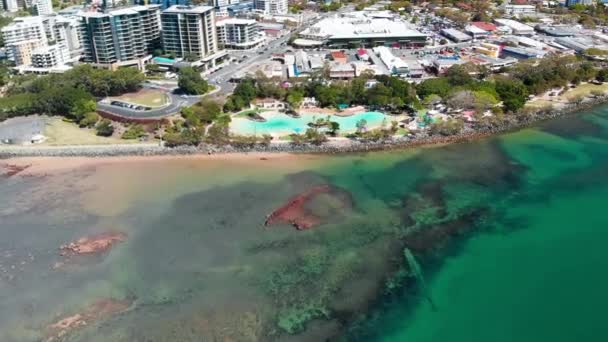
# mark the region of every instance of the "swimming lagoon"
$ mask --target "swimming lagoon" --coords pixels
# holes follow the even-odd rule
[[[275,135],[285,135],[305,132],[309,123],[328,116],[324,114],[303,114],[297,119],[281,113],[269,112],[259,114],[268,121],[262,122],[258,122],[245,118],[233,118],[231,125],[231,129],[232,133],[246,135],[261,135],[266,134]],[[353,132],[357,130],[356,123],[363,119],[367,122],[367,128],[375,128],[381,126],[382,122],[386,120],[386,125],[390,124],[391,118],[380,112],[364,112],[345,117],[335,115],[331,115],[331,120],[339,123],[341,132]]]

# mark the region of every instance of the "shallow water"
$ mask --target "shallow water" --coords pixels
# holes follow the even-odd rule
[[[608,303],[604,290],[608,284],[607,261],[603,247],[608,241],[608,218],[602,210],[608,196],[608,109],[601,108],[586,114],[545,123],[539,127],[473,143],[381,153],[260,160],[224,160],[186,159],[99,163],[41,177],[16,177],[0,179],[0,341],[151,341],[318,341],[327,337],[352,341],[544,341],[605,341],[608,336],[601,311]],[[309,230],[297,231],[288,224],[263,225],[266,216],[297,194],[325,183],[351,195],[348,209],[329,197],[308,206],[323,222]],[[59,245],[105,231],[125,232],[129,237],[101,255],[68,258],[59,255]],[[85,325],[59,331],[47,327],[63,318],[86,311],[94,302],[107,299],[131,302],[130,308],[91,319]],[[403,250],[408,247],[421,266],[426,289],[411,274]]]

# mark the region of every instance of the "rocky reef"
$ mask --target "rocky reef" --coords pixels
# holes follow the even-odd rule
[[[290,224],[299,230],[309,229],[319,225],[327,221],[340,212],[352,208],[352,200],[350,194],[339,188],[324,184],[309,189],[291,198],[284,204],[268,215],[264,224],[267,226],[275,224]]]

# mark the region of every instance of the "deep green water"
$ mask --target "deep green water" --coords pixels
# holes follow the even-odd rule
[[[57,335],[46,326],[67,316],[81,312],[98,299],[133,300],[128,310],[92,321],[63,335],[60,341],[319,341],[328,337],[350,341],[607,341],[608,333],[604,310],[608,305],[608,257],[605,247],[608,243],[608,107],[546,123],[534,128],[481,141],[435,148],[333,157],[317,156],[261,161],[166,160],[88,165],[41,177],[0,178],[0,341],[40,341]],[[263,228],[264,217],[292,196],[319,184],[329,184],[349,194],[353,206],[341,207],[335,198],[322,198],[309,204],[309,209],[327,220],[309,231],[297,231],[286,224]],[[107,230],[123,231],[129,238],[102,256],[65,261],[56,250],[61,244]],[[426,288],[414,277],[403,253],[407,247],[420,264]]]

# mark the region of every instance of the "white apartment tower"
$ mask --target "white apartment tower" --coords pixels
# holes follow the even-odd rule
[[[52,0],[32,0],[31,6],[34,8],[36,14],[39,15],[48,15],[53,13],[53,11]]]
[[[280,15],[288,13],[288,0],[254,0],[254,9],[259,12],[264,14],[271,15]]]
[[[103,67],[114,69],[120,66],[135,65],[143,69],[145,61],[150,58],[152,50],[159,47],[160,37],[160,5],[150,5],[148,6],[138,6],[110,11],[106,13],[94,12],[84,12],[79,14],[81,21],[80,25],[83,50],[82,58],[86,62],[93,63]]]
[[[10,12],[18,12],[19,10],[19,6],[17,0],[3,0],[2,2],[3,8],[5,11]]]
[[[162,12],[161,16],[163,49],[165,53],[172,54],[180,58],[185,58],[191,62],[209,59],[219,52],[218,46],[215,19],[215,15],[213,7],[207,6],[187,6],[175,5]]]
[[[41,17],[18,17],[9,25],[1,29],[2,34],[8,54],[8,59],[15,62],[15,50],[12,46],[19,45],[18,49],[19,51],[36,48],[40,46],[47,46],[48,44],[47,38]],[[25,42],[30,42],[23,45],[19,44]]]

